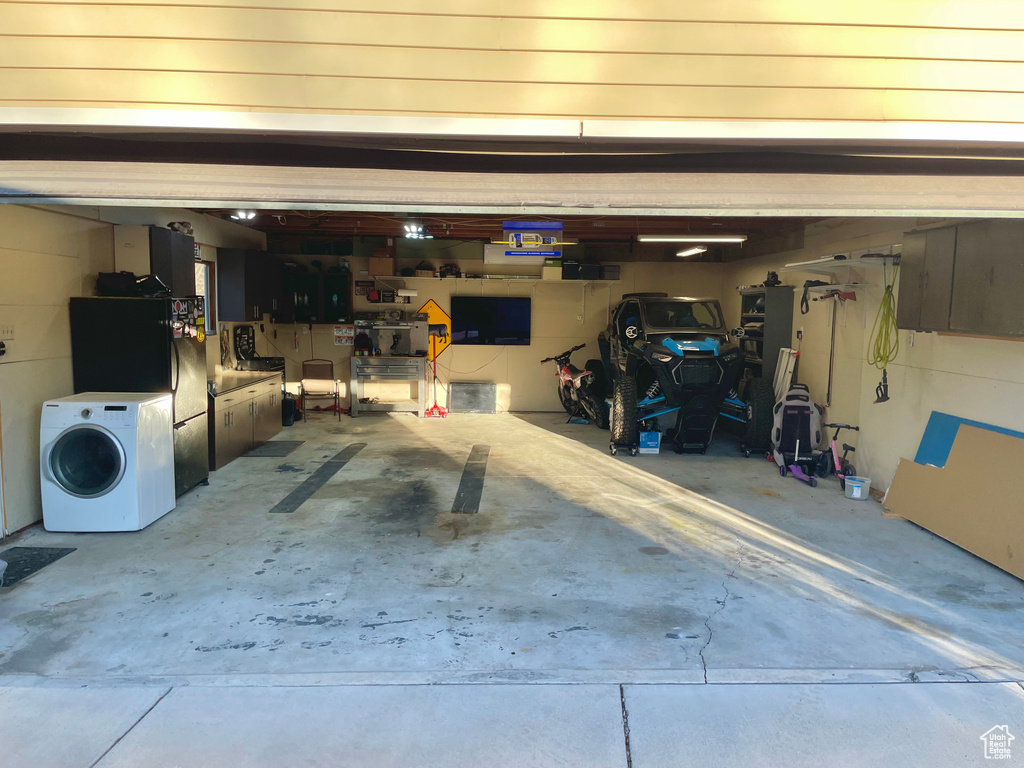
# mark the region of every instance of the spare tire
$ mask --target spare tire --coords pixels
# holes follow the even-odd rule
[[[618,377],[613,392],[613,402],[611,430],[611,443],[618,445],[636,445],[638,440],[637,405],[637,387],[635,379],[623,374]]]
[[[749,380],[744,392],[743,398],[747,405],[748,413],[748,420],[742,443],[744,449],[755,453],[770,450],[771,434],[774,418],[775,395],[773,385],[766,378],[758,377]]]

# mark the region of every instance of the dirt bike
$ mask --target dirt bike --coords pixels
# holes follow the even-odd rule
[[[584,416],[600,429],[607,429],[609,422],[609,412],[605,397],[606,390],[603,364],[598,360],[587,360],[586,369],[581,370],[573,365],[570,360],[572,353],[585,347],[582,343],[558,355],[540,360],[541,364],[553,361],[557,364],[558,393],[561,404],[569,416],[569,421],[578,416]]]

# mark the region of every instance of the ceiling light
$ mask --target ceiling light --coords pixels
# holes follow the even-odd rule
[[[685,257],[692,256],[704,253],[708,250],[706,246],[696,246],[676,253],[676,257]]]
[[[420,224],[408,223],[404,225],[405,237],[411,239],[433,239],[432,235],[425,234],[424,227]]]
[[[685,242],[702,243],[744,243],[747,239],[747,235],[638,235],[636,239],[640,242]]]
[[[247,212],[240,210],[231,215],[231,219],[236,220],[251,220],[256,217],[256,213],[252,211]]]

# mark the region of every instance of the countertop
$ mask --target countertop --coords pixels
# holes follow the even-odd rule
[[[283,377],[283,372],[279,371],[232,371],[219,374],[208,380],[208,383],[213,385],[215,396],[220,396],[256,383]]]

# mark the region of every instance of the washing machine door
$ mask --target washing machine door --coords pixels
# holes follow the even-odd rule
[[[79,498],[96,498],[104,495],[115,489],[124,475],[126,460],[123,447],[113,434],[99,426],[83,424],[74,426],[64,431],[54,442],[47,455],[47,464],[51,477],[66,493]]]

